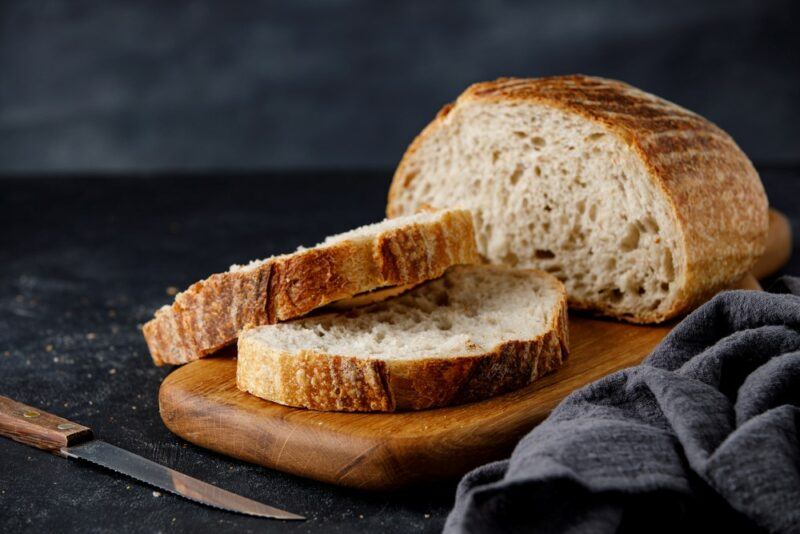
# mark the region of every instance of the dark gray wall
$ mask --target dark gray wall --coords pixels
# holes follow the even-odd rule
[[[757,162],[786,162],[800,160],[800,35],[797,26],[800,3],[795,0],[615,1],[455,2],[294,0],[268,2],[152,1],[21,1],[0,3],[0,172],[109,170],[122,171],[394,166],[408,142],[444,102],[453,99],[468,83],[504,75],[531,76],[579,72],[622,79],[700,112],[727,129]]]

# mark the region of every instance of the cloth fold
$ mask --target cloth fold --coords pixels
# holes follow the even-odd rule
[[[694,531],[711,525],[718,531],[765,530],[771,532],[800,532],[800,279],[784,277],[769,292],[735,291],[723,292],[681,321],[641,365],[616,372],[571,394],[542,423],[521,440],[508,460],[487,464],[467,474],[459,484],[454,508],[446,521],[445,532],[625,532]]]

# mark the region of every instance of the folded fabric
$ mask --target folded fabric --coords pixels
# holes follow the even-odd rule
[[[448,518],[444,532],[619,532],[692,531],[712,525],[715,531],[763,530],[800,533],[800,278],[782,278],[771,290],[775,292],[731,291],[719,295],[681,321],[641,365],[617,372],[574,392],[561,403],[544,422],[522,439],[509,459],[480,467],[465,476],[459,485],[455,506]]]

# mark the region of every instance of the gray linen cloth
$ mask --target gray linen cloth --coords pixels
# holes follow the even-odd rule
[[[774,292],[732,291],[722,293],[682,320],[642,364],[610,375],[571,394],[541,424],[521,440],[509,459],[485,465],[467,474],[459,484],[455,505],[444,528],[446,533],[519,532],[691,532],[712,527],[715,532],[763,531],[800,533],[800,278],[784,277],[770,289]]]

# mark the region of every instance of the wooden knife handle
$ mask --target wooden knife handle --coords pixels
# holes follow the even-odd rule
[[[63,447],[67,447],[92,438],[92,433],[90,429],[62,418],[17,402],[4,396],[0,396],[0,435],[37,448],[57,452]]]

